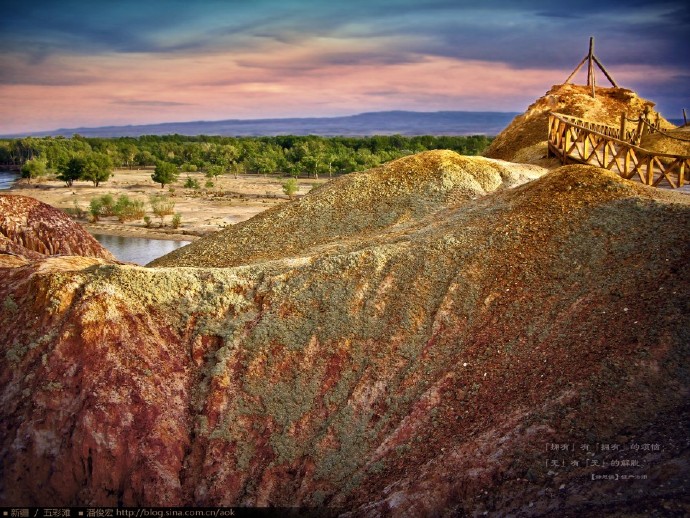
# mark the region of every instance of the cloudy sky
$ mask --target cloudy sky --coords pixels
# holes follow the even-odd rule
[[[464,0],[10,0],[4,3],[0,24],[0,134],[85,126],[119,125],[180,121],[342,115],[396,109],[423,111],[454,110],[493,111],[522,111],[552,86],[563,82],[587,52],[589,36],[596,38],[595,53],[619,84],[654,102],[665,117],[680,118],[682,108],[690,109],[690,9],[680,1],[638,1],[580,0],[576,2],[487,0],[471,2]],[[584,68],[574,82],[586,83]],[[598,83],[608,83],[599,73]]]

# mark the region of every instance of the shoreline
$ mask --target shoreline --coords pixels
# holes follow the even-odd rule
[[[140,227],[132,227],[124,225],[110,224],[86,223],[74,220],[92,235],[104,235],[120,237],[133,237],[147,239],[174,241],[187,241],[192,242],[200,239],[204,235],[194,234],[187,234],[183,232],[167,231],[163,229],[159,229]],[[216,232],[212,231],[205,234],[206,235],[211,234]]]

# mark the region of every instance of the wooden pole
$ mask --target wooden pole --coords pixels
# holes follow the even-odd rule
[[[620,124],[620,129],[619,140],[626,141],[626,124],[627,120],[626,113],[622,111],[621,115]]]
[[[645,121],[647,121],[649,116],[650,110],[649,106],[647,105],[644,110],[639,116],[638,126],[636,138],[634,144],[639,146],[644,133],[646,128]]]
[[[644,116],[640,115],[640,121],[639,119],[638,124],[637,131],[635,136],[634,143],[635,145],[639,145],[641,140],[642,134],[644,130],[644,126],[643,117]]]
[[[569,75],[564,84],[565,84],[569,83],[572,78],[574,77],[584,64],[587,60],[587,56],[585,56],[570,75]]]
[[[612,77],[608,72],[600,61],[596,56],[592,56],[595,62],[603,73],[604,73],[607,78],[614,87],[618,88],[618,85]]]
[[[587,60],[588,58],[588,78],[587,85],[591,87],[591,94],[594,99],[595,95],[595,85],[593,61],[594,37],[590,37],[589,46],[589,50]]]
[[[685,108],[682,109],[682,110],[684,122],[684,126],[687,126],[688,123],[687,120]]]

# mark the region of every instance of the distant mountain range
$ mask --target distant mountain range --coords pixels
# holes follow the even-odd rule
[[[391,135],[398,134],[407,136],[424,135],[495,135],[501,132],[518,113],[503,112],[442,111],[436,112],[387,111],[366,113],[349,116],[318,118],[289,118],[180,122],[142,125],[110,126],[86,128],[61,129],[23,134],[4,135],[5,139],[29,136],[62,136],[69,137],[75,134],[90,137],[110,137],[177,134],[184,135],[255,136],[296,135],[347,136]]]

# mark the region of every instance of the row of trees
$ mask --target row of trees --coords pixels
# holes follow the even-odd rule
[[[344,137],[295,136],[255,137],[184,136],[180,135],[109,138],[88,138],[76,135],[72,138],[54,137],[0,140],[0,164],[20,166],[24,168],[26,177],[33,178],[50,171],[56,172],[69,184],[77,179],[93,181],[95,185],[107,179],[113,167],[134,168],[155,166],[163,163],[172,164],[177,171],[203,171],[211,177],[227,173],[235,174],[244,173],[270,174],[277,173],[296,177],[341,174],[371,168],[398,157],[433,149],[449,149],[465,155],[479,155],[492,140],[485,136],[428,136],[406,137],[402,136]]]
[[[91,181],[97,187],[102,182],[106,181],[112,176],[113,162],[109,156],[99,152],[88,152],[69,156],[63,161],[57,163],[53,171],[57,174],[57,178],[65,182],[67,186],[72,186],[74,181],[78,180]],[[36,155],[24,162],[21,168],[22,176],[31,180],[47,175],[51,170],[48,165],[48,161],[40,155]]]

